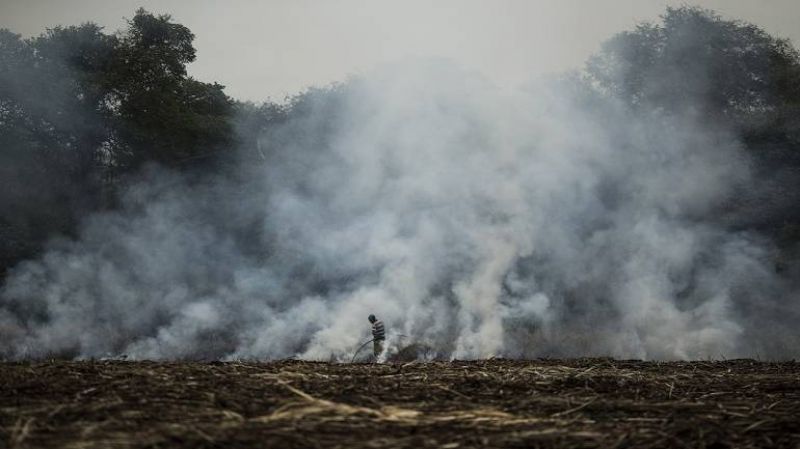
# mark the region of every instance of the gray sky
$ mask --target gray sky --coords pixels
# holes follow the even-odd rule
[[[603,40],[644,20],[655,20],[667,5],[695,4],[716,10],[726,17],[746,20],[761,26],[774,35],[800,42],[800,0],[571,0],[485,1],[465,0],[401,0],[395,1],[365,0],[227,0],[0,0],[0,26],[27,36],[40,33],[46,27],[94,21],[112,31],[124,26],[123,18],[132,16],[137,7],[142,6],[154,13],[168,13],[195,33],[198,58],[190,67],[190,74],[203,81],[216,81],[226,85],[228,94],[240,99],[261,100],[269,98],[279,100],[310,85],[323,85],[372,68],[379,64],[414,57],[446,57],[483,74],[502,87],[526,82],[533,76],[579,67]]]

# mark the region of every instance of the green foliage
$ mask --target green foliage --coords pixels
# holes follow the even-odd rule
[[[233,112],[233,102],[224,94],[222,85],[202,83],[187,77],[185,65],[195,59],[195,50],[192,45],[194,35],[184,26],[171,23],[169,15],[156,17],[140,9],[129,23],[128,32],[122,35],[110,71],[103,81],[110,94],[111,103],[116,104],[119,131],[121,139],[126,145],[119,154],[121,163],[136,165],[150,160],[170,165],[178,164],[190,158],[222,150],[231,143],[233,137],[229,119]]]
[[[760,28],[744,22],[724,20],[713,12],[693,7],[667,8],[660,24],[642,24],[633,31],[620,33],[603,45],[601,53],[590,59],[587,67],[590,74],[603,88],[634,105],[658,106],[668,111],[684,113],[694,109],[706,114],[734,116],[740,114],[762,113],[783,104],[787,91],[797,90],[798,54],[787,41],[773,38]]]
[[[587,70],[590,80],[603,91],[637,108],[660,111],[728,128],[738,135],[751,156],[755,175],[759,182],[747,187],[735,204],[737,218],[731,223],[738,228],[760,231],[772,237],[780,247],[787,248],[798,242],[797,233],[787,232],[800,224],[800,74],[800,55],[787,40],[774,38],[757,26],[741,21],[725,20],[713,12],[695,7],[668,8],[659,24],[644,23],[632,31],[620,33],[605,43],[600,53],[588,61]]]
[[[83,80],[74,76],[69,66],[70,59],[77,58],[87,50],[83,46],[96,29],[88,26],[69,30],[56,29],[49,31],[47,37],[25,41],[7,31],[1,32],[0,57],[4,62],[0,68],[0,188],[0,222],[3,259],[11,261],[32,254],[43,241],[54,234],[72,232],[76,215],[99,204],[101,188],[95,149],[104,139],[103,125],[91,103],[91,92],[82,88]],[[51,59],[57,42],[74,50],[67,58]],[[61,36],[72,39],[71,43],[62,43]]]
[[[109,207],[118,181],[148,162],[154,162],[180,169],[188,166],[214,168],[221,158],[230,155],[234,143],[246,149],[238,155],[268,162],[273,146],[314,138],[331,123],[303,120],[308,111],[328,107],[333,121],[345,86],[310,90],[291,99],[288,105],[236,103],[225,94],[223,85],[200,82],[188,76],[186,66],[196,59],[192,32],[165,15],[156,16],[140,8],[122,31],[110,35],[96,24],[54,28],[33,39],[25,39],[7,30],[0,30],[0,275],[9,266],[38,252],[45,240],[55,235],[73,233],[82,214]],[[775,38],[750,23],[724,19],[710,11],[692,7],[668,8],[659,23],[646,23],[611,38],[587,64],[587,74],[595,88],[637,109],[684,116],[725,126],[737,133],[753,158],[757,179],[772,179],[753,186],[739,199],[736,227],[767,232],[783,248],[799,248],[800,198],[800,56],[789,41]],[[297,126],[282,129],[282,136],[269,131],[292,115]]]
[[[24,40],[8,30],[0,30],[0,222],[0,274],[13,263],[36,252],[47,238],[60,234],[72,235],[81,216],[109,205],[118,178],[148,162],[156,162],[182,169],[189,160],[211,160],[206,156],[222,154],[232,148],[234,102],[226,96],[221,85],[200,82],[187,76],[186,65],[195,59],[194,36],[186,27],[171,22],[170,16],[155,16],[140,8],[128,23],[127,29],[115,34],[107,34],[96,24],[52,28],[36,38]]]

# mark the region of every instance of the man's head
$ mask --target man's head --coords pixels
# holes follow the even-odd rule
[[[375,323],[377,320],[377,319],[374,314],[370,314],[368,318],[371,323]]]

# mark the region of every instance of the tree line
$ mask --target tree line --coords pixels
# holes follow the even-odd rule
[[[0,30],[0,279],[13,265],[40,254],[48,238],[76,235],[81,218],[90,213],[117,208],[117,193],[145,164],[156,163],[181,171],[215,172],[237,156],[233,148],[245,148],[266,165],[270,156],[259,149],[257,136],[288,117],[303,114],[310,97],[325,94],[326,89],[311,89],[285,104],[239,102],[227,96],[222,85],[194,80],[185,69],[196,58],[192,32],[166,15],[154,15],[140,8],[121,31],[109,34],[96,24],[52,28],[37,37],[25,39],[9,30]],[[775,269],[782,270],[800,257],[800,77],[800,55],[788,40],[773,37],[754,24],[722,18],[714,12],[694,7],[668,8],[658,23],[644,23],[610,38],[588,62],[582,74],[585,85],[600,95],[617,99],[631,108],[702,119],[732,129],[745,147],[759,182],[745,189],[733,208],[735,218],[728,226],[760,233],[773,241],[781,250]]]
[[[149,162],[175,166],[193,158],[229,150],[234,144],[233,118],[236,103],[224,93],[223,86],[197,81],[187,75],[186,65],[195,59],[194,36],[188,28],[172,22],[169,16],[155,16],[140,8],[120,33],[108,34],[95,24],[53,28],[34,38],[24,39],[8,30],[0,30],[0,274],[19,261],[36,255],[50,236],[73,236],[80,218],[88,213],[113,207],[115,190],[124,182],[124,177]]]

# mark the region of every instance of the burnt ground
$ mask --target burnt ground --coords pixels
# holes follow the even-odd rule
[[[0,447],[24,448],[189,447],[229,448],[244,447],[488,447],[800,447],[800,362],[766,363],[748,360],[663,363],[601,359],[521,361],[489,360],[372,365],[301,362],[133,362],[113,361],[0,363]]]

